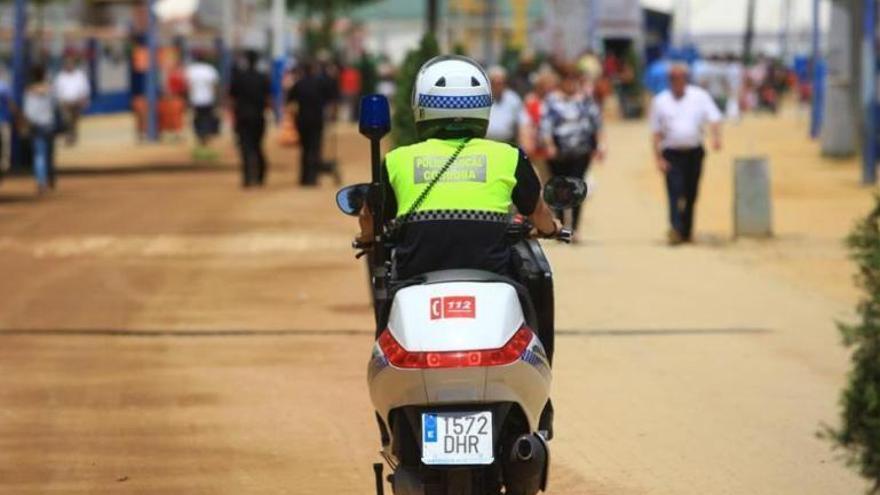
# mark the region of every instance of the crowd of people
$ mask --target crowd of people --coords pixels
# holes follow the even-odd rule
[[[520,147],[546,179],[555,176],[586,177],[593,163],[605,160],[604,115],[610,96],[617,95],[621,117],[628,117],[633,103],[627,95],[637,87],[636,105],[642,106],[641,85],[655,95],[649,111],[658,168],[665,175],[670,199],[670,242],[675,244],[692,240],[693,216],[704,152],[702,145],[704,128],[711,127],[714,147],[720,147],[720,123],[723,118],[735,119],[750,109],[777,110],[782,93],[796,86],[801,96],[810,89],[798,86],[790,70],[765,57],[746,67],[734,56],[711,56],[686,65],[663,60],[647,66],[644,79],[628,57],[610,53],[602,57],[589,50],[572,60],[520,58],[515,63],[487,68],[493,100],[487,138]],[[356,118],[359,96],[369,89],[391,97],[396,90],[395,68],[384,60],[371,69],[334,61],[330,56],[298,61],[284,80],[284,101],[273,100],[273,84],[257,51],[242,51],[235,57],[225,88],[223,75],[209,53],[196,51],[188,64],[179,57],[164,65],[160,82],[159,129],[181,137],[188,108],[196,141],[193,158],[198,161],[211,161],[217,156],[210,143],[220,130],[222,111],[230,113],[240,153],[243,188],[258,187],[266,183],[268,161],[263,146],[269,110],[281,111],[301,151],[300,185],[315,186],[322,172],[336,173],[335,164],[321,156],[326,125],[337,119]],[[76,56],[69,56],[51,81],[44,66],[35,67],[31,72],[21,109],[10,107],[19,136],[26,137],[38,189],[42,194],[55,186],[55,137],[63,134],[67,146],[77,144],[79,117],[90,105],[90,83]],[[135,92],[132,104],[140,139],[146,133],[146,108],[142,92]],[[558,213],[579,241],[580,212],[580,207],[568,214]],[[4,103],[8,101],[8,87],[0,86]]]

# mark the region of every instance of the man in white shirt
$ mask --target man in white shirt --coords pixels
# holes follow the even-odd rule
[[[190,104],[193,108],[194,114],[194,129],[202,150],[197,150],[196,154],[198,159],[207,153],[204,149],[210,137],[219,133],[219,120],[215,113],[220,75],[216,68],[207,62],[204,54],[199,54],[193,63],[186,68],[186,77]]]
[[[721,149],[721,113],[708,93],[699,87],[688,84],[688,68],[684,65],[674,65],[669,72],[670,88],[657,95],[652,102],[650,123],[653,134],[653,143],[657,165],[660,171],[665,174],[669,203],[671,229],[668,234],[669,244],[675,245],[691,241],[694,211],[705,152],[703,147],[704,129],[708,124],[711,130],[712,148],[717,151]]]
[[[68,146],[74,145],[78,138],[78,121],[82,112],[88,105],[91,93],[90,83],[84,71],[78,67],[76,59],[72,56],[65,57],[63,68],[56,77],[54,83],[54,93],[59,105],[65,128],[65,139]]]
[[[493,101],[487,133],[487,139],[508,143],[517,146],[519,120],[523,107],[522,99],[513,91],[507,87],[507,75],[506,70],[500,67],[493,67],[488,72],[491,86]]]

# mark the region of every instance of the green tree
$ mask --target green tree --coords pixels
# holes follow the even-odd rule
[[[321,28],[316,32],[307,33],[307,46],[312,51],[320,49],[333,49],[333,27],[339,13],[353,8],[374,2],[377,0],[285,0],[288,9],[303,8],[308,19],[317,13],[321,19]]]
[[[431,33],[427,33],[422,39],[418,48],[409,52],[399,70],[396,81],[396,92],[393,102],[392,138],[397,147],[414,143],[418,140],[411,103],[411,98],[416,76],[421,66],[426,62],[440,53],[438,43]]]
[[[848,383],[841,397],[842,415],[842,424],[838,429],[826,428],[825,435],[846,451],[847,462],[871,482],[870,494],[880,494],[880,193],[875,198],[876,205],[871,213],[859,223],[847,239],[852,258],[858,265],[857,285],[865,291],[857,309],[860,319],[857,324],[839,324],[845,346],[852,348],[852,368],[849,373]]]

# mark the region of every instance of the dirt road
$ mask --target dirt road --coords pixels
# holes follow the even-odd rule
[[[240,191],[232,166],[168,167],[166,172],[124,167],[95,174],[63,176],[58,194],[34,200],[30,181],[16,178],[0,188],[0,493],[369,494],[377,441],[365,386],[365,360],[371,341],[363,270],[347,248],[354,224],[334,211],[332,186],[306,191],[295,188],[292,152],[273,151],[276,163],[267,191]],[[846,365],[833,320],[850,317],[855,296],[840,240],[854,217],[868,208],[869,193],[857,188],[854,165],[821,163],[796,121],[758,119],[731,129],[729,152],[712,157],[704,184],[698,245],[671,250],[662,244],[665,213],[659,180],[649,168],[645,127],[638,124],[611,124],[609,164],[596,172],[596,193],[587,209],[586,242],[578,247],[549,246],[558,284],[559,337],[555,389],[558,437],[553,443],[552,494],[854,494],[864,486],[815,435],[823,422],[833,422]],[[730,157],[750,147],[773,159],[777,240],[764,242],[729,242]],[[350,134],[343,138],[347,180],[366,177],[366,145]],[[747,144],[768,131],[777,137],[772,148]]]

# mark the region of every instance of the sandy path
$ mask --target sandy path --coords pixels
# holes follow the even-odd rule
[[[59,195],[36,203],[28,199],[31,183],[14,179],[0,188],[0,399],[0,493],[289,493],[293,494],[370,493],[376,439],[364,383],[364,362],[371,341],[363,271],[346,247],[353,223],[333,212],[333,188],[297,191],[290,166],[273,172],[270,190],[254,193],[238,192],[232,169],[66,178]],[[814,435],[822,422],[835,421],[837,395],[847,366],[832,320],[849,316],[854,296],[839,239],[868,201],[868,193],[855,188],[852,164],[824,164],[788,141],[798,139],[796,122],[750,121],[732,130],[731,147],[742,148],[748,134],[787,126],[773,155],[780,239],[769,243],[729,243],[729,154],[712,158],[700,211],[701,243],[674,250],[661,244],[665,214],[657,179],[647,166],[646,134],[642,126],[616,123],[610,130],[611,164],[597,172],[598,193],[587,209],[587,243],[576,247],[550,246],[558,287],[560,337],[555,388],[558,437],[553,446],[552,494],[852,494],[863,486]],[[349,179],[362,178],[367,170],[363,143],[348,136],[344,153]],[[820,204],[809,223],[796,213]]]

